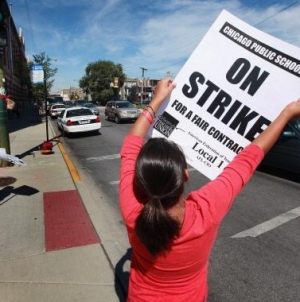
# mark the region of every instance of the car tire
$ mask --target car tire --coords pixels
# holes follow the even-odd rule
[[[121,120],[120,121],[120,117],[116,114],[114,118],[115,123],[119,124]]]

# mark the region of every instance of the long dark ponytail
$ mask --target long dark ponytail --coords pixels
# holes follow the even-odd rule
[[[180,227],[180,223],[168,214],[167,210],[176,204],[183,193],[184,189],[185,173],[184,171],[187,166],[185,158],[180,148],[174,143],[163,138],[150,138],[141,150],[137,159],[134,182],[134,190],[137,198],[144,206],[140,214],[137,218],[135,226],[135,231],[139,239],[146,247],[153,256],[169,251],[172,241],[179,235]]]

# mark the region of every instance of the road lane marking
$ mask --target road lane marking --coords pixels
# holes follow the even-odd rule
[[[118,185],[120,181],[118,179],[117,181],[112,181],[108,183],[111,185]]]
[[[96,157],[92,157],[86,158],[86,161],[93,162],[101,161],[105,160],[109,160],[116,159],[120,158],[120,154],[110,154],[112,155],[107,155]]]
[[[300,207],[294,209],[280,215],[262,223],[257,225],[256,226],[249,229],[236,234],[230,237],[233,238],[256,237],[271,230],[296,218],[300,216]]]

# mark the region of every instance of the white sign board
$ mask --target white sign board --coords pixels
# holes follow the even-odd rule
[[[27,164],[21,159],[19,159],[19,158],[6,153],[6,149],[4,148],[0,148],[0,160],[3,160],[11,163],[25,166]]]
[[[226,11],[223,11],[192,54],[174,80],[177,85],[169,99],[157,114],[157,118],[149,134],[154,137],[165,137],[174,141],[182,147],[189,164],[211,179],[215,178],[232,159],[238,153],[268,126],[286,104],[297,99],[300,95],[300,49],[273,37],[254,28],[235,17]]]
[[[43,66],[41,65],[32,65],[30,70],[31,80],[33,84],[43,84],[44,80],[44,73]]]

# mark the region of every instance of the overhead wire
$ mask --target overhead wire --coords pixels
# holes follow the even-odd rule
[[[258,26],[263,23],[269,20],[283,12],[287,10],[298,3],[300,0],[298,0],[291,3],[289,4],[284,7],[277,12],[270,16],[255,24],[254,26]],[[181,62],[184,62],[185,60],[186,59],[181,59],[183,60],[178,61],[171,65],[166,66],[153,69],[148,69],[149,73],[151,71],[156,71],[161,69],[165,69],[167,67],[171,68],[169,67],[175,66]],[[260,0],[259,0],[254,3],[255,4],[257,4],[262,1]],[[187,43],[182,43],[182,47],[183,46]],[[194,40],[195,38],[191,39]]]
[[[257,26],[272,18],[277,15],[288,9],[298,3],[300,0],[298,0],[294,2],[283,8],[276,13],[266,18],[260,22],[254,25]]]

